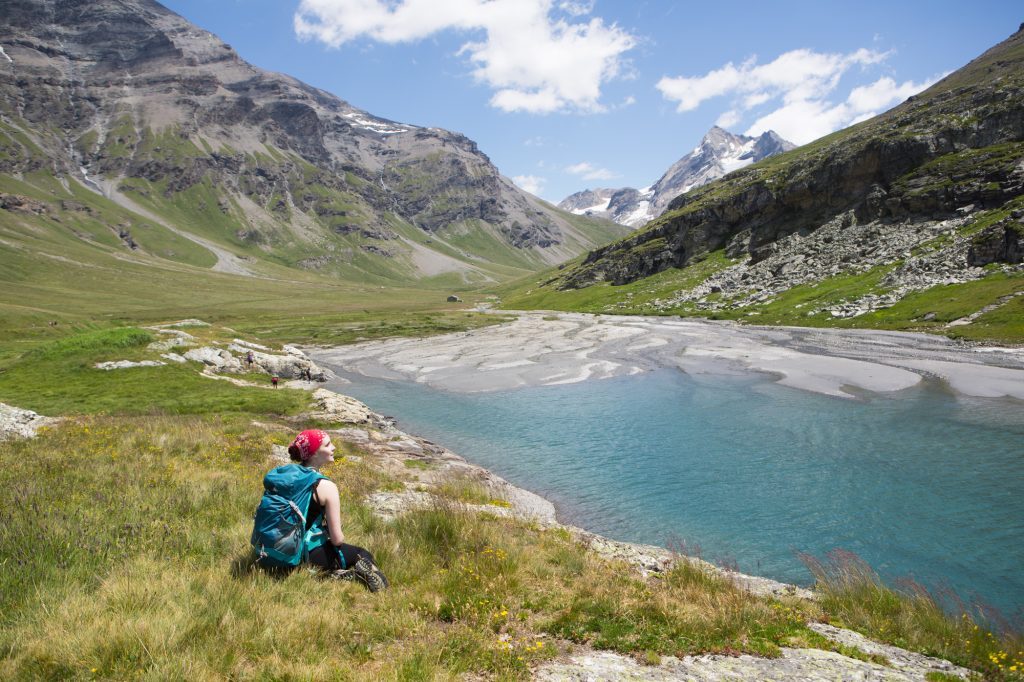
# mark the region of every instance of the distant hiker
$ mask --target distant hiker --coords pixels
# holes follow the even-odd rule
[[[257,554],[257,564],[268,568],[289,569],[304,563],[324,569],[329,577],[344,580],[359,580],[373,592],[387,588],[389,583],[375,562],[371,553],[361,547],[344,543],[344,534],[341,527],[340,499],[337,485],[318,471],[321,467],[334,461],[335,446],[327,433],[321,430],[305,430],[298,434],[287,450],[293,462],[271,470],[264,479],[264,494],[256,513],[251,542]]]
[[[279,378],[277,375],[271,377],[271,382],[273,386],[273,387],[278,388]]]
[[[252,351],[251,350],[247,352],[246,359],[247,366],[250,368],[253,366],[254,362],[254,356]]]

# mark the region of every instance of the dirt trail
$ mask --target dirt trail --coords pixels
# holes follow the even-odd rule
[[[215,271],[253,277],[262,277],[249,268],[240,257],[211,241],[181,229],[139,205],[119,191],[117,187],[119,180],[106,180],[97,182],[93,180],[93,184],[98,184],[106,197],[125,208],[132,211],[205,248],[213,253],[217,258],[217,262],[211,269]]]

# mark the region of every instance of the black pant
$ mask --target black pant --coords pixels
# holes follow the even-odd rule
[[[364,548],[344,543],[337,548],[329,542],[309,552],[308,557],[309,563],[326,570],[333,570],[351,568],[361,558],[365,558],[374,563],[373,555]]]

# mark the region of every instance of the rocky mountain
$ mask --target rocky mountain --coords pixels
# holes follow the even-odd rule
[[[604,217],[623,225],[638,227],[660,215],[673,199],[747,165],[795,148],[793,144],[784,140],[773,131],[768,131],[757,137],[750,137],[731,133],[715,125],[705,135],[697,147],[670,167],[654,185],[638,190],[633,188],[585,190],[571,195],[559,203],[559,207],[577,214]]]
[[[990,305],[1002,305],[1024,290],[1024,104],[1024,25],[1014,35],[933,86],[883,114],[799,148],[742,169],[673,200],[664,214],[639,232],[591,252],[574,267],[566,268],[545,286],[568,290],[606,281],[615,285],[631,283],[676,267],[702,273],[674,292],[663,293],[650,305],[653,310],[740,311],[757,314],[783,297],[791,290],[819,287],[851,293],[825,307],[813,306],[799,313],[808,316],[854,317],[895,304],[908,294],[950,284],[983,280],[998,283],[988,291],[1009,292]]]
[[[453,277],[468,283],[505,278],[566,259],[624,232],[618,226],[565,213],[516,188],[469,139],[457,133],[384,120],[288,76],[264,71],[244,62],[229,45],[151,0],[0,0],[0,190],[15,204],[41,200],[49,214],[58,215],[68,207],[54,202],[43,178],[56,179],[83,213],[116,212],[109,227],[129,256],[140,253],[236,273],[257,274],[281,267],[309,269],[360,280],[387,281]]]

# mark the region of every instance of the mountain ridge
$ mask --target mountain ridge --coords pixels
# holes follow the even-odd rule
[[[561,261],[622,231],[606,223],[570,216],[516,188],[469,139],[459,133],[399,123],[370,114],[329,93],[282,74],[263,71],[242,60],[231,47],[152,0],[107,0],[95,2],[4,0],[0,37],[7,59],[0,59],[0,143],[8,150],[0,160],[0,171],[15,178],[48,170],[61,182],[76,181],[131,209],[161,216],[160,224],[202,249],[227,251],[250,265],[234,269],[240,273],[278,266],[312,269],[342,277],[416,281],[442,275],[469,283],[499,280]],[[124,217],[137,249],[174,260],[177,254],[157,249],[132,216]]]

